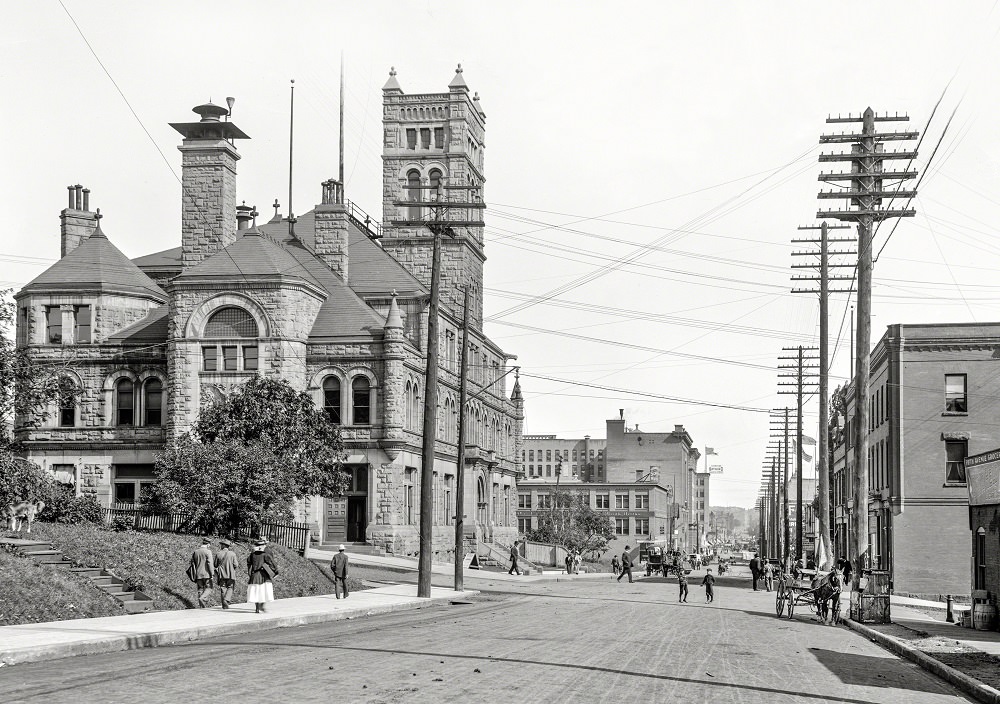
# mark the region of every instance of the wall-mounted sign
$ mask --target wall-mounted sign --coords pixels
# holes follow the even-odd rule
[[[970,506],[1000,504],[1000,450],[995,450],[965,458],[965,463]]]
[[[723,465],[710,465],[708,469],[710,473],[716,474],[723,473]]]

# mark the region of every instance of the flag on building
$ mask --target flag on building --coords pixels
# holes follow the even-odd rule
[[[817,443],[816,439],[803,434],[802,437],[802,442],[803,446],[807,446],[811,445],[815,446]]]
[[[708,455],[715,455],[717,454],[714,448],[709,447],[705,447],[705,454]]]

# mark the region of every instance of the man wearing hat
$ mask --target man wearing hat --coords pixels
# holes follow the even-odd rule
[[[349,594],[346,580],[348,575],[348,557],[345,551],[345,546],[340,544],[338,553],[331,559],[330,568],[334,574],[335,590],[336,598],[340,600],[340,590],[342,586],[345,600]]]
[[[223,539],[221,543],[222,549],[215,559],[215,575],[221,594],[222,608],[227,610],[232,601],[236,575],[239,564],[236,554],[231,548],[230,540]]]
[[[202,539],[202,545],[193,552],[187,571],[188,577],[196,584],[196,588],[199,607],[205,607],[207,602],[211,595],[213,574],[215,570],[214,557],[210,548],[211,540],[207,537]]]

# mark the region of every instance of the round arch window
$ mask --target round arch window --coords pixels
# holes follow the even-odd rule
[[[209,318],[205,327],[204,338],[252,338],[258,336],[258,328],[255,320],[246,310],[236,307],[224,307],[214,312]]]

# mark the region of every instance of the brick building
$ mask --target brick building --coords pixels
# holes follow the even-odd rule
[[[891,570],[894,591],[906,594],[968,594],[970,581],[968,500],[964,459],[971,453],[982,453],[998,445],[996,428],[1000,425],[1000,373],[996,350],[1000,348],[1000,323],[891,325],[872,352],[868,472],[869,486],[869,542],[873,567]],[[854,414],[853,387],[848,386],[846,416],[833,421],[831,496],[834,549],[838,555],[847,554],[849,514],[855,509],[850,478],[853,472]]]
[[[972,559],[972,578],[970,586],[974,592],[978,590],[987,592],[986,600],[996,606],[1000,597],[1000,448],[968,457],[966,467],[970,502],[969,513],[969,525],[972,541],[970,554]]]
[[[700,454],[683,425],[676,425],[671,432],[652,433],[628,428],[621,412],[620,418],[606,420],[607,435],[606,439],[560,439],[553,435],[525,435],[521,463],[528,469],[518,488],[518,528],[522,533],[537,527],[539,519],[551,508],[551,493],[556,490],[586,493],[592,508],[607,512],[614,524],[617,538],[611,548],[612,552],[639,540],[664,539],[672,546],[686,550],[705,545],[704,534],[708,529],[708,474],[696,471]]]
[[[194,108],[200,120],[171,124],[181,135],[182,190],[180,246],[129,261],[103,232],[115,229],[91,209],[87,190],[71,186],[69,206],[62,211],[61,260],[18,292],[18,343],[40,359],[72,360],[71,380],[81,391],[77,404],[55,410],[43,428],[21,432],[29,457],[103,502],[135,502],[153,478],[153,459],[170,436],[188,430],[202,406],[255,373],[278,376],[308,393],[342,429],[352,483],[345,498],[302,500],[298,518],[314,523],[316,536],[325,542],[369,542],[401,555],[417,550],[423,407],[432,237],[425,224],[437,182],[446,182],[445,199],[471,205],[446,211],[454,236],[445,238],[439,326],[441,363],[434,486],[435,552],[453,549],[457,447],[459,342],[464,288],[472,290],[470,349],[472,384],[486,388],[467,408],[466,504],[469,539],[509,541],[516,533],[513,507],[523,422],[523,403],[517,381],[509,398],[505,390],[508,355],[482,333],[484,245],[481,211],[485,115],[476,96],[470,97],[460,66],[446,92],[405,95],[392,71],[383,91],[383,214],[381,225],[344,197],[343,185],[333,179],[322,184],[316,208],[291,221],[279,214],[258,226],[255,208],[237,204],[237,141],[250,138],[228,119],[227,109],[208,104]]]

